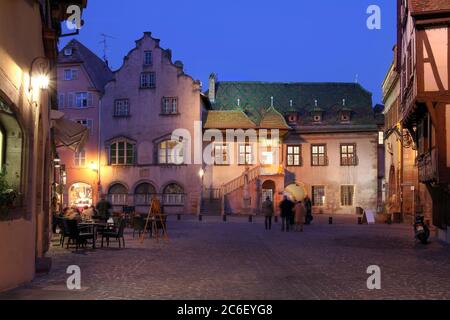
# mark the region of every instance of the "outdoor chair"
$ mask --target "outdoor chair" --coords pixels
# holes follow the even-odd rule
[[[119,248],[121,248],[121,241],[122,239],[123,247],[125,247],[124,232],[124,228],[125,230],[126,223],[125,219],[121,219],[118,226],[117,230],[104,230],[102,234],[101,247],[103,247],[103,242],[106,237],[107,248],[109,245],[110,238],[117,240],[119,244]]]
[[[76,220],[73,220],[65,219],[64,222],[66,229],[67,227],[69,241],[68,241],[67,245],[67,249],[68,249],[71,241],[72,239],[72,243],[75,242],[76,249],[77,251],[80,246],[85,247],[86,245],[88,240],[90,240],[94,241],[94,235],[89,228],[91,227],[82,228],[80,229]]]
[[[65,218],[61,217],[57,217],[57,225],[60,231],[60,246],[63,247],[64,245],[65,240],[69,235],[69,234],[68,230],[64,222]]]

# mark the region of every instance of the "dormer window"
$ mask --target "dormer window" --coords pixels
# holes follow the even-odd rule
[[[342,122],[349,122],[350,120],[350,113],[348,112],[341,112],[341,117],[340,115],[341,121]]]
[[[296,123],[298,121],[298,117],[297,113],[290,113],[287,115],[287,119],[288,123]]]
[[[74,53],[73,52],[72,48],[65,48],[64,51],[64,55],[66,56],[70,56]]]
[[[313,121],[317,123],[321,122],[322,120],[322,114],[320,113],[315,113],[313,116]]]

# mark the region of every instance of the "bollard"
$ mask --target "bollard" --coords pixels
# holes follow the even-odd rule
[[[224,213],[223,218],[223,222],[226,222],[227,221],[227,217]]]
[[[274,222],[277,223],[278,223],[278,217],[276,214]]]
[[[251,223],[253,219],[253,216],[251,215],[249,215],[249,222]]]
[[[360,217],[358,217],[358,224],[361,225],[362,225],[362,218]]]
[[[330,225],[333,224],[333,218],[331,217],[329,217],[329,223]]]
[[[202,215],[200,214],[198,218],[199,218],[199,221],[202,221]]]
[[[177,220],[180,221],[181,219],[181,214],[177,214]]]

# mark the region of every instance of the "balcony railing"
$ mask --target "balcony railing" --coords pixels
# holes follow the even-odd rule
[[[425,183],[437,181],[438,176],[438,172],[437,168],[438,164],[437,151],[436,149],[432,149],[432,151],[428,153],[418,156],[417,161],[419,176],[419,182]]]

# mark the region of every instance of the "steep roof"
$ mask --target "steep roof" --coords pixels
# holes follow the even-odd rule
[[[320,126],[347,127],[351,126],[361,129],[377,129],[377,124],[372,106],[372,95],[358,84],[352,83],[280,83],[258,82],[217,82],[215,102],[211,105],[213,110],[236,110],[238,98],[240,107],[254,123],[260,123],[263,118],[269,104],[273,103],[277,112],[284,116],[293,111],[299,115],[298,126],[318,126],[313,120],[313,112],[318,105],[323,113],[322,121]],[[351,111],[351,121],[347,124],[341,124],[340,112],[344,108]]]
[[[415,14],[431,12],[442,11],[446,11],[450,10],[450,1],[448,0],[410,0],[411,10],[412,13]]]
[[[59,52],[58,57],[58,64],[65,64],[78,63],[83,64],[85,69],[93,83],[96,89],[102,92],[104,91],[104,87],[106,83],[113,79],[113,73],[104,61],[102,60],[95,54],[81,43],[75,39],[73,39]],[[72,48],[72,53],[70,56],[66,56],[63,51],[67,48]]]
[[[220,111],[208,111],[206,120],[204,126],[205,129],[231,129],[235,128],[246,129],[253,129],[257,127],[255,123],[249,118],[247,116],[243,111],[239,110],[222,110]]]
[[[259,124],[259,127],[263,129],[287,129],[285,130],[291,129],[287,123],[283,115],[279,112],[272,106],[263,115]]]

